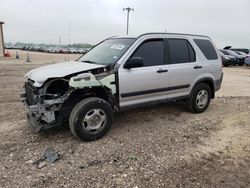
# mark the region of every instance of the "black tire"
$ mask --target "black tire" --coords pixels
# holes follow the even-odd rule
[[[110,128],[112,124],[113,116],[113,111],[109,103],[104,100],[100,98],[94,97],[90,97],[79,102],[73,109],[70,115],[69,122],[69,127],[71,131],[75,137],[81,140],[87,141],[91,141],[96,140],[104,136]],[[102,115],[104,114],[105,118],[104,122],[101,122],[101,124],[99,130],[95,132],[94,130],[89,131],[85,126],[85,119],[90,111],[90,114],[92,109],[92,111],[99,110]]]
[[[188,109],[193,113],[201,113],[205,111],[208,107],[210,103],[211,99],[211,90],[209,86],[205,83],[201,83],[199,84],[194,88],[192,92],[191,97],[188,101],[187,104],[188,102],[187,106],[188,104]],[[201,91],[206,91],[207,93],[207,100],[203,107],[197,105],[197,101],[198,93],[199,95]]]

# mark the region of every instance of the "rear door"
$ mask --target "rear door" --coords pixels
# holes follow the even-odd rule
[[[194,43],[198,46],[197,51],[201,51],[203,72],[208,73],[210,73],[213,80],[218,80],[221,78],[222,74],[222,62],[218,51],[213,43],[207,38],[195,38],[193,39]]]
[[[167,39],[168,47],[168,52],[170,60],[168,61],[170,62],[169,67],[169,89],[168,98],[176,98],[186,96],[188,96],[191,89],[192,84],[194,81],[202,72],[203,67],[193,47],[189,41],[188,38],[169,38]]]
[[[165,99],[167,98],[168,80],[168,66],[165,62],[165,56],[164,39],[160,38],[147,39],[140,43],[135,50],[128,59],[132,57],[139,57],[143,58],[144,66],[130,69],[125,69],[123,65],[120,66],[118,71],[119,79],[119,91],[120,107],[123,107],[133,105]]]

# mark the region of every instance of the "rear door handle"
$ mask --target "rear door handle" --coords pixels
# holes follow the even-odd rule
[[[168,70],[166,69],[159,69],[158,71],[157,69],[157,73],[161,73],[168,72]]]
[[[196,65],[192,68],[197,69],[201,69],[202,67],[203,66]]]

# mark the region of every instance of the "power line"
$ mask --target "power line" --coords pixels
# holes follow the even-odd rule
[[[134,11],[134,9],[129,7],[125,8],[123,8],[123,11],[127,11],[127,24],[126,33],[128,36],[129,26],[129,15],[130,11]]]

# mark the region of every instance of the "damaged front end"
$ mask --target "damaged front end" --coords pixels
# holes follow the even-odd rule
[[[65,86],[69,85],[68,84],[68,81],[63,79],[58,79],[47,82],[44,87],[40,88],[33,86],[33,82],[32,80],[28,80],[24,85],[25,93],[20,96],[24,98],[23,102],[27,108],[27,115],[29,123],[34,130],[35,132],[39,132],[41,130],[50,128],[59,125],[59,120],[57,116],[60,109],[61,109],[62,105],[64,102],[70,95],[73,91],[73,89]],[[56,85],[56,84],[60,84],[61,87],[65,87],[60,91],[58,92],[54,92],[51,88],[52,87]],[[64,93],[63,91],[64,88]]]
[[[76,74],[62,78],[57,78],[48,80],[40,87],[34,87],[34,81],[28,79],[24,86],[25,93],[21,94],[24,103],[27,108],[27,113],[28,121],[32,128],[36,132],[63,124],[63,122],[68,121],[69,116],[72,109],[77,103],[85,98],[92,96],[96,96],[102,98],[106,100],[115,108],[115,97],[116,91],[115,78],[115,74],[113,73],[102,72],[94,75],[95,72],[89,72],[85,73]]]

